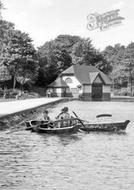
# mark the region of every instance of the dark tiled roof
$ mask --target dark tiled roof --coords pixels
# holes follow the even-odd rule
[[[68,87],[66,83],[59,77],[60,78],[58,78],[52,83],[47,87]]]
[[[75,75],[77,79],[78,79],[81,84],[93,84],[93,83],[97,77],[97,76],[101,76],[100,77],[103,83],[107,85],[111,85],[112,84],[110,80],[107,76],[108,75],[106,75],[95,67],[94,66],[78,65],[74,65],[70,67],[69,68],[62,72],[60,76],[67,75]],[[68,87],[66,83],[61,79],[61,77],[60,77],[58,78],[54,81],[54,82],[49,85],[49,87]]]
[[[74,74],[81,84],[92,84],[98,75],[100,75],[100,76],[105,84],[109,85],[110,83],[111,85],[111,82],[109,78],[106,76],[108,75],[106,75],[95,67],[94,66],[78,65],[73,65],[63,72],[62,73],[61,75]]]

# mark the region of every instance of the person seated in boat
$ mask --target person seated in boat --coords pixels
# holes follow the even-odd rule
[[[49,125],[44,126],[45,128],[49,127],[53,128],[53,123],[50,118],[48,114],[49,114],[48,110],[44,110],[43,115],[43,122],[42,120],[43,124],[45,123]]]
[[[73,117],[68,113],[69,111],[68,107],[64,107],[61,111],[61,113],[55,118],[58,120],[63,120],[70,119]],[[64,121],[59,124],[62,125],[58,127],[64,126],[62,127],[66,127],[70,125],[70,120],[68,121]]]
[[[64,107],[61,111],[61,113],[55,118],[59,120],[66,119],[70,119],[71,117],[72,116],[68,113],[69,111],[68,107]]]
[[[50,117],[47,115],[49,114],[48,110],[44,110],[43,115],[43,120],[47,122],[51,121],[50,120]]]

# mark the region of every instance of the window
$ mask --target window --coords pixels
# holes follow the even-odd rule
[[[68,78],[64,81],[68,84],[69,83],[72,83],[73,82],[71,78]]]

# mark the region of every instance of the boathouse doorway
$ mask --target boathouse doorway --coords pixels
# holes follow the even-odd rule
[[[102,100],[103,93],[102,86],[101,84],[93,84],[92,87],[92,100]]]
[[[91,97],[92,95],[92,100],[97,100],[95,101],[99,100],[97,101],[102,100],[103,94],[103,85],[104,83],[101,77],[100,76],[99,74],[96,79],[94,81],[92,85],[92,93]]]

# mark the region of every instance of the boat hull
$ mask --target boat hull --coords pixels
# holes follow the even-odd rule
[[[40,126],[33,127],[32,131],[40,133],[55,134],[64,134],[73,133],[77,133],[79,131],[80,127],[81,126],[76,125],[74,126],[67,127],[57,128],[44,128]]]

